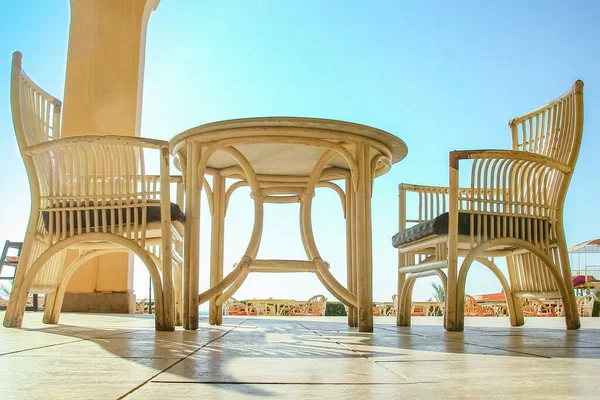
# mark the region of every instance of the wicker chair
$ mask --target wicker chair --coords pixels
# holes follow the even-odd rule
[[[46,294],[44,323],[57,323],[67,285],[71,276],[83,263],[100,255],[115,252],[132,252],[141,259],[150,272],[156,296],[156,316],[155,325],[157,330],[173,330],[176,316],[175,298],[181,285],[180,267],[173,273],[173,258],[177,267],[181,265],[180,252],[182,248],[183,216],[179,207],[170,203],[170,187],[168,143],[164,141],[122,136],[81,136],[60,138],[61,102],[37,86],[22,70],[22,55],[16,51],[13,55],[11,83],[11,102],[14,127],[19,148],[26,168],[31,190],[31,211],[13,288],[4,320],[4,326],[20,328],[29,292]],[[156,161],[160,166],[160,177],[146,176],[144,156],[156,152]],[[63,266],[67,249],[78,250],[78,257],[68,265]]]
[[[427,311],[426,307],[422,305],[418,305],[412,304],[411,307],[411,311],[410,315],[413,316],[427,316]]]
[[[588,295],[577,297],[577,304],[580,317],[592,317],[595,299],[596,299],[596,296],[592,294],[588,294]]]
[[[551,305],[546,304],[540,300],[535,298],[521,298],[522,309],[523,315],[527,317],[553,317],[557,316],[555,308]]]
[[[237,316],[254,316],[259,315],[257,308],[253,306],[242,303],[231,297],[224,305],[226,309],[227,313],[224,315]]]
[[[324,316],[326,307],[326,297],[323,295],[316,295],[307,300],[305,304],[301,306],[294,306],[290,308],[289,313],[290,316]]]
[[[139,301],[136,301],[136,306],[135,313],[138,314],[143,314],[145,310],[145,307],[147,300],[146,298],[143,299]]]
[[[472,263],[476,261],[490,269],[500,281],[506,296],[511,324],[515,327],[524,323],[519,297],[562,298],[565,305],[565,318],[568,329],[578,329],[580,325],[573,289],[563,225],[563,211],[564,201],[579,152],[583,126],[583,82],[577,81],[567,93],[547,104],[509,122],[513,143],[512,150],[488,150],[456,151],[450,152],[450,188],[403,184],[399,185],[400,203],[399,232],[392,239],[393,244],[399,251],[399,309],[396,322],[402,326],[410,326],[410,304],[415,279],[436,274],[441,278],[446,290],[445,328],[451,331],[462,331],[464,326],[464,294],[466,277]],[[508,268],[508,280],[492,261],[492,257],[505,257]],[[459,164],[463,175],[470,173],[470,181],[466,188],[459,187]],[[465,257],[459,269],[458,257]],[[415,212],[408,216],[409,206]],[[447,269],[447,275],[441,269]]]
[[[475,298],[469,295],[465,294],[464,307],[464,316],[470,316],[487,317],[495,315],[493,308],[481,305],[478,302]]]
[[[392,305],[389,309],[387,313],[387,316],[395,316],[397,313],[398,298],[397,294],[393,294],[395,295],[392,295]]]

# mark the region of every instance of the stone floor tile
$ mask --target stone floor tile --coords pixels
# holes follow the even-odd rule
[[[142,384],[173,363],[173,360],[157,359],[126,359],[113,357],[96,359],[81,359],[65,358],[60,356],[35,358],[9,356],[0,356],[0,392],[3,400],[14,399],[116,399]]]
[[[414,318],[412,327],[396,327],[394,317],[376,317],[374,333],[361,333],[347,326],[346,317],[251,318],[245,317],[224,318],[221,326],[210,326],[203,317],[198,331],[155,332],[153,316],[81,314],[64,313],[58,326],[41,324],[41,313],[27,313],[21,329],[0,328],[0,391],[2,399],[23,398],[60,398],[113,399],[122,396],[147,399],[188,398],[236,398],[279,397],[289,399],[304,399],[317,396],[321,399],[472,398],[544,399],[553,398],[597,398],[600,388],[596,373],[600,368],[600,318],[583,318],[581,331],[566,331],[562,318],[528,318],[524,327],[510,327],[508,318],[466,318],[464,332],[445,332],[440,318]]]

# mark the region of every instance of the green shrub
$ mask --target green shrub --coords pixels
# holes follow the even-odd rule
[[[326,307],[326,311],[325,315],[328,316],[347,316],[346,311],[343,303],[339,302],[327,302]]]
[[[594,305],[592,313],[592,317],[599,317],[600,315],[600,301],[596,300],[594,301]]]

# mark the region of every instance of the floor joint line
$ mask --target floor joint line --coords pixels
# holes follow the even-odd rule
[[[408,377],[398,372],[388,368],[386,366],[378,364],[376,361],[371,359],[367,356],[337,341],[333,340],[326,336],[322,335],[318,332],[305,326],[299,322],[295,321],[297,323],[305,329],[306,329],[346,349],[347,350],[352,352],[358,355],[372,363],[394,374],[403,378],[404,379],[409,380]]]
[[[171,368],[185,360],[210,344],[222,338],[240,326],[249,319],[244,319],[244,320],[227,331],[221,335],[207,342],[182,358],[178,360],[171,364],[152,376],[148,379],[118,398],[118,400],[124,399],[126,397],[144,386],[157,376],[167,371]]]
[[[514,350],[506,348],[490,346],[482,344],[470,342],[470,341],[454,339],[452,338],[444,338],[444,342],[445,341],[457,343],[462,343],[468,345],[481,347],[491,349],[504,351],[512,353],[541,358],[547,359],[551,359],[552,357],[536,354]],[[437,340],[436,337],[425,334],[416,334],[414,335],[433,340]],[[404,333],[399,331],[394,331],[393,329],[379,328],[385,330],[389,332],[395,332]]]
[[[33,350],[36,350],[53,347],[85,341],[109,337],[127,333],[134,333],[143,329],[136,329],[134,330],[130,330],[126,332],[122,332],[97,336],[86,338],[79,338],[75,340],[59,343],[25,349],[19,350],[14,351],[0,354],[0,356],[10,355]],[[47,333],[53,333],[51,332],[44,332]],[[62,337],[63,335],[58,334]],[[52,328],[47,328],[50,329]]]

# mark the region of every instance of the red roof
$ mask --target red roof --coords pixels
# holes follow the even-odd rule
[[[474,295],[473,297],[475,300],[483,302],[497,302],[506,301],[506,297],[503,291],[499,293],[488,294]]]

